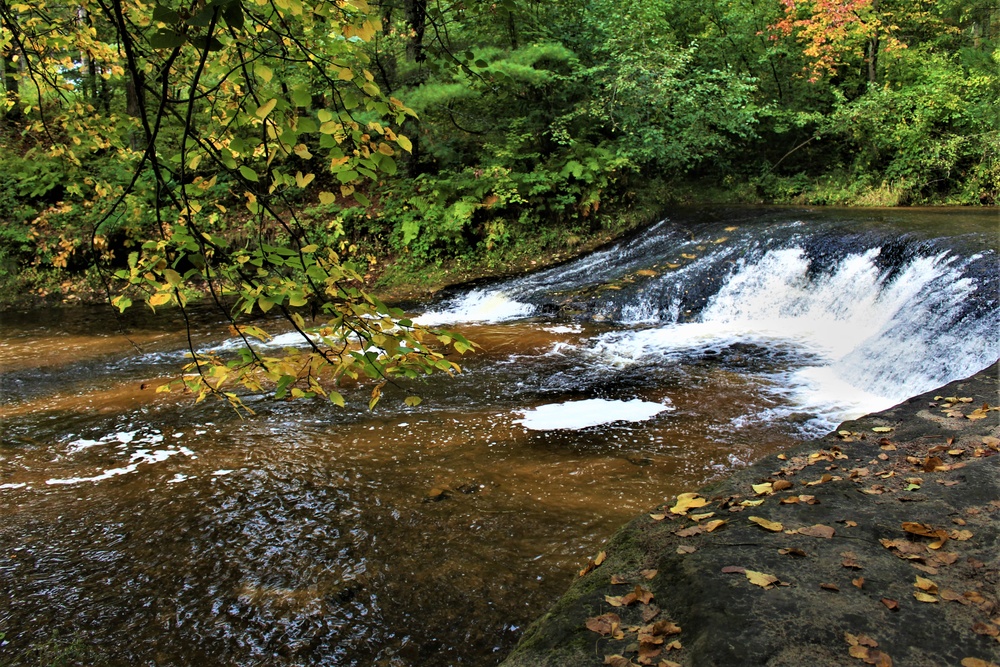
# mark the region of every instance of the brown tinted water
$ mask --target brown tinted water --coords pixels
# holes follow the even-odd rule
[[[551,333],[532,323],[464,327],[484,348],[462,378],[435,378],[419,388],[425,404],[412,410],[390,395],[374,413],[338,409],[328,404],[257,402],[258,417],[242,421],[222,405],[153,392],[156,382],[177,369],[169,359],[127,363],[139,353],[115,331],[86,333],[92,314],[81,310],[82,326],[73,326],[71,313],[54,329],[6,316],[2,360],[5,380],[0,453],[0,583],[6,595],[0,607],[3,658],[30,664],[62,650],[105,664],[358,664],[414,665],[493,664],[512,647],[524,626],[548,606],[616,528],[634,515],[790,441],[793,429],[774,424],[737,431],[718,426],[771,401],[739,374],[707,366],[638,393],[647,400],[672,402],[676,409],[641,423],[621,423],[579,431],[534,432],[512,422],[527,404],[512,387],[561,370],[558,363],[527,368],[529,358],[594,332]],[[147,331],[129,337],[143,348],[182,349],[179,333]]]

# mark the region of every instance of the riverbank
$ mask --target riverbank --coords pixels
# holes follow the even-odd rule
[[[616,665],[705,666],[715,665],[826,666],[857,664],[986,667],[1000,663],[1000,461],[999,363],[976,374],[910,399],[894,407],[844,424],[827,436],[764,459],[721,482],[675,498],[626,525],[584,569],[567,593],[527,631],[503,667]]]

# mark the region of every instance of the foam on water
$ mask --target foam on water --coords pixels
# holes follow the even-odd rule
[[[544,431],[561,429],[576,430],[621,421],[637,422],[647,420],[662,412],[674,410],[672,406],[635,399],[628,401],[620,401],[599,399],[584,400],[542,405],[532,409],[522,411],[523,418],[513,421],[528,429]]]
[[[528,317],[535,313],[535,306],[517,301],[503,291],[475,289],[445,304],[441,309],[426,312],[412,320],[417,324],[426,326],[453,324],[459,322],[484,322],[493,323]]]

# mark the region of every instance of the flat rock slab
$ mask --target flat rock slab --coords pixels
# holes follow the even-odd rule
[[[1000,438],[1000,364],[910,400],[890,409],[842,424],[837,432],[761,461],[708,488],[676,498],[623,528],[552,609],[530,628],[504,666],[677,665],[708,667],[717,665],[824,666],[866,665],[987,667],[1000,664]]]

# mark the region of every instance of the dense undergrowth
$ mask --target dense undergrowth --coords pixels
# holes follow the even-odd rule
[[[418,294],[446,282],[521,271],[569,257],[655,218],[675,203],[777,203],[861,206],[954,205],[995,206],[1000,192],[1000,88],[997,8],[984,0],[804,2],[634,1],[591,0],[466,2],[446,7],[424,0],[337,3],[355,22],[338,45],[291,26],[285,40],[329,57],[335,83],[357,84],[353,93],[332,86],[322,67],[307,70],[286,55],[250,70],[214,74],[217,86],[252,88],[256,103],[241,107],[253,122],[210,140],[225,143],[232,155],[186,156],[170,177],[139,169],[143,147],[133,91],[95,8],[80,3],[94,30],[87,49],[28,39],[35,9],[17,4],[5,8],[0,44],[8,103],[0,128],[0,304],[99,298],[129,289],[120,272],[141,264],[144,245],[192,216],[186,209],[162,218],[168,188],[197,186],[199,223],[224,257],[249,257],[267,244],[330,249],[371,287],[393,295]],[[209,9],[239,29],[267,18],[232,0],[217,0],[191,19],[180,3],[162,3],[146,21],[150,63],[169,46],[225,51],[238,43],[236,31],[216,45],[183,32],[204,29]],[[40,83],[24,62],[48,57],[43,49],[62,49],[62,90]],[[164,115],[161,144],[190,139],[190,127],[218,122],[218,111],[195,109],[187,127]],[[326,2],[299,3],[273,21],[314,13],[328,21]],[[253,133],[278,115],[269,139]],[[195,276],[182,286],[193,295],[204,289]],[[285,150],[262,156],[269,140]],[[155,103],[158,88],[148,85],[146,103]],[[317,158],[331,163],[326,171],[310,166]],[[177,287],[162,279],[153,290]],[[382,120],[395,114],[395,132]],[[106,206],[120,196],[114,216]]]

